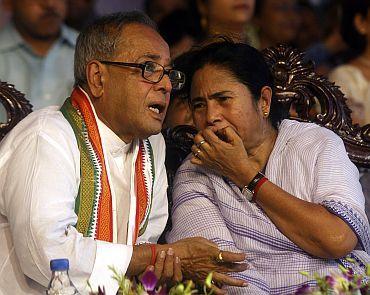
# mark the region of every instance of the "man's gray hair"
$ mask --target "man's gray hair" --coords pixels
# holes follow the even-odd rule
[[[145,13],[138,11],[133,11],[131,12],[121,12],[103,16],[93,23],[80,33],[77,39],[74,58],[74,69],[75,85],[82,85],[87,84],[86,69],[87,64],[92,60],[109,60],[113,58],[120,41],[121,41],[120,36],[125,25],[136,23],[145,25],[150,27],[157,31],[157,26]]]

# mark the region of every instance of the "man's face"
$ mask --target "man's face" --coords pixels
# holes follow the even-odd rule
[[[66,15],[66,0],[8,0],[12,11],[14,20],[17,28],[24,37],[30,37],[36,39],[51,39],[55,38],[59,35],[61,26]]]
[[[169,102],[170,94],[172,87],[168,76],[165,74],[161,81],[155,84],[148,81],[143,78],[141,69],[128,67],[120,67],[104,64],[104,93],[102,97],[96,105],[98,116],[122,139],[126,142],[130,142],[134,138],[146,138],[161,131],[162,125],[167,109]],[[170,61],[170,55],[168,45],[156,31],[147,26],[139,24],[131,24],[126,26],[121,35],[121,41],[118,46],[115,57],[111,60],[116,62],[143,63],[147,61],[153,61],[169,69]]]

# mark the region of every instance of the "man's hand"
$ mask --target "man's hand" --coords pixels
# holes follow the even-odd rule
[[[180,258],[176,254],[172,248],[168,248],[167,251],[163,250],[157,253],[155,265],[154,266],[150,266],[150,270],[154,272],[160,284],[167,283],[165,284],[170,285],[174,282],[182,282],[182,275]]]
[[[233,278],[226,274],[228,272],[238,272],[243,271],[248,268],[247,264],[237,262],[243,262],[245,259],[245,253],[235,253],[226,251],[222,251],[222,262],[219,258],[220,250],[216,244],[204,238],[197,237],[195,238],[189,238],[181,240],[169,245],[157,245],[161,247],[170,246],[181,259],[181,267],[183,275],[186,279],[190,279],[194,281],[203,283],[205,279],[210,272],[213,272],[213,279],[214,283],[212,288],[216,294],[223,294],[224,292],[216,286],[224,285],[243,286],[248,285],[245,281]]]

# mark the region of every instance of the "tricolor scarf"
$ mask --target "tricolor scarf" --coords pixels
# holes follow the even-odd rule
[[[112,242],[116,239],[116,229],[114,228],[112,204],[112,189],[106,167],[104,152],[93,106],[90,101],[86,93],[77,86],[73,91],[71,97],[67,99],[61,108],[61,112],[71,125],[76,137],[80,153],[80,174],[81,178],[78,195],[75,202],[75,211],[78,217],[76,228],[83,236],[105,241]],[[147,226],[148,219],[151,209],[153,193],[153,186],[155,174],[152,148],[149,140],[140,140],[138,152],[135,164],[136,208],[135,228],[132,239],[134,244],[138,237],[144,233]]]

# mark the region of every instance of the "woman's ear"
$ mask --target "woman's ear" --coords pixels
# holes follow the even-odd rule
[[[87,81],[90,91],[94,98],[99,98],[103,95],[104,91],[105,71],[104,65],[99,62],[100,61],[92,60],[87,64],[86,69],[86,73]]]
[[[272,90],[269,86],[265,86],[261,88],[260,104],[260,108],[262,112],[263,117],[268,117],[270,111],[272,96]]]

